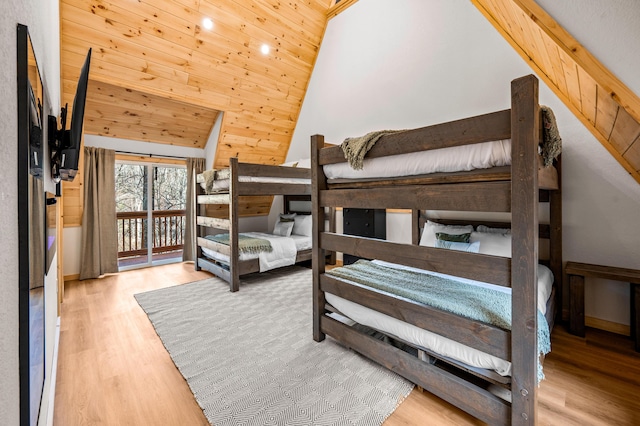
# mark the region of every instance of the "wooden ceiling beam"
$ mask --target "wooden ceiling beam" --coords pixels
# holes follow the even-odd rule
[[[636,181],[640,182],[640,156],[636,155],[640,148],[638,135],[640,134],[640,98],[620,81],[532,0],[472,0],[472,2],[506,40],[574,114]]]

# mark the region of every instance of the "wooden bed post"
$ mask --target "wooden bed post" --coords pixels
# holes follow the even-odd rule
[[[538,155],[539,127],[538,80],[532,74],[512,81],[511,135],[512,141],[512,188],[511,192],[512,218],[512,239],[520,243],[513,245],[511,269],[512,287],[512,327],[511,342],[512,364],[512,408],[511,417],[512,425],[532,425],[537,423],[537,368],[539,355],[537,348],[537,296],[538,212],[539,191],[538,186]]]
[[[194,262],[194,267],[196,271],[200,271],[201,267],[199,264],[199,260],[202,256],[202,247],[198,244],[197,239],[202,235],[203,235],[202,231],[204,227],[198,224],[198,216],[206,216],[206,205],[198,203],[198,196],[204,194],[204,191],[200,184],[197,183],[194,175],[193,179],[194,179],[195,192],[194,201],[196,205],[194,210],[196,218],[195,216],[194,224],[196,231],[194,236],[195,240],[192,242],[196,245],[196,250]]]
[[[321,326],[320,321],[325,309],[325,298],[324,293],[320,288],[320,275],[325,273],[325,261],[324,251],[320,245],[320,240],[321,232],[325,229],[324,212],[324,206],[320,206],[320,191],[326,189],[326,180],[322,166],[319,163],[319,151],[324,145],[324,136],[320,135],[313,135],[311,138],[311,179],[312,187],[311,191],[312,205],[312,257],[313,279],[313,339],[318,342],[325,340],[325,334],[321,330]]]
[[[557,294],[556,300],[557,304],[556,320],[563,321],[563,312],[569,312],[569,300],[568,296],[569,292],[569,286],[567,281],[565,285],[563,262],[562,227],[562,179],[561,154],[556,160],[555,166],[557,171],[558,181],[558,189],[554,191],[550,191],[550,236],[549,240],[550,248],[550,268],[553,272],[555,285]]]
[[[420,209],[411,209],[412,218],[411,216],[412,230],[411,229],[412,236],[412,245],[418,245],[420,240]]]
[[[230,160],[229,205],[229,236],[230,258],[229,266],[230,268],[230,279],[229,283],[231,292],[235,292],[239,290],[239,258],[238,235],[239,231],[238,227],[239,223],[238,214],[239,214],[238,205],[238,158],[233,156]]]

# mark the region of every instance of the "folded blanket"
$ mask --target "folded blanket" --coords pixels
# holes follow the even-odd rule
[[[214,169],[210,169],[205,171],[201,174],[204,179],[204,189],[207,194],[211,194],[213,191],[214,182],[217,180],[229,179],[230,175],[230,169],[224,169],[218,170]]]
[[[270,242],[267,240],[253,237],[242,234],[238,234],[238,239],[239,253],[250,253],[271,252],[273,249]],[[206,239],[227,245],[230,245],[230,237],[228,233],[212,235],[205,236]]]
[[[350,138],[346,138],[341,145],[345,157],[353,169],[360,170],[363,168],[363,161],[366,154],[375,144],[379,138],[385,135],[404,131],[402,130],[382,130],[380,131],[374,131],[360,137]]]
[[[215,170],[211,169],[212,170],[207,170],[201,173],[204,178],[205,182],[204,181],[205,185],[204,188],[206,193],[209,194],[212,192],[214,180],[215,180]]]
[[[545,168],[553,164],[553,160],[559,156],[562,150],[562,140],[559,133],[554,113],[549,107],[540,105],[543,122],[543,142],[541,148]]]
[[[476,286],[450,279],[417,272],[391,268],[364,260],[358,260],[356,263],[327,271],[327,274],[365,285],[474,320],[497,326],[505,330],[510,330],[512,317],[511,306],[511,296],[506,293],[483,287]],[[538,309],[538,350],[541,355],[550,352],[550,331],[546,319]],[[538,365],[538,381],[543,379],[542,365]]]
[[[403,130],[381,130],[370,132],[363,136],[350,138],[346,138],[341,145],[345,158],[354,170],[359,170],[363,169],[363,162],[366,154],[382,136],[389,134],[405,131]],[[543,122],[543,141],[541,145],[541,149],[545,167],[549,167],[560,154],[562,150],[562,140],[559,133],[555,117],[553,111],[549,107],[541,105],[542,118]]]

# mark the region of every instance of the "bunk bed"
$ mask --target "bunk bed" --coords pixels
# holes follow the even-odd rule
[[[239,291],[240,276],[311,259],[310,198],[310,168],[242,163],[236,158],[231,158],[229,168],[219,171],[211,171],[211,182],[206,177],[207,172],[197,175],[196,196],[198,207],[196,215],[197,235],[197,259],[195,263],[196,270],[204,269],[227,281],[232,292]],[[267,234],[240,234],[238,230],[239,220],[239,197],[262,196],[266,195],[284,195],[284,213],[300,216],[295,219],[296,227],[300,226],[303,231],[288,237],[280,237]],[[241,240],[251,238],[269,242],[276,248],[280,247],[280,253],[288,253],[289,260],[271,258],[267,260],[256,251],[249,253],[241,253]],[[228,205],[228,217],[219,218],[207,216],[207,205]],[[212,233],[224,233],[226,238],[222,241],[210,238]],[[330,227],[335,226],[330,218]]]
[[[322,135],[311,136],[312,206],[314,213],[337,207],[411,210],[413,221],[411,245],[322,231],[321,219],[314,214],[313,229],[313,339],[320,342],[328,335],[345,345],[403,376],[417,385],[490,424],[535,424],[540,361],[537,332],[546,327],[538,312],[541,305],[551,326],[561,295],[562,263],[560,159],[559,154],[546,168],[539,152],[543,121],[538,103],[538,80],[530,75],[511,82],[511,109],[427,127],[383,135],[369,151],[363,163],[368,177],[357,179],[349,172],[336,172],[336,165],[348,171],[341,147],[325,148]],[[342,274],[352,265],[325,271],[324,251],[342,252],[381,262],[380,267],[414,268],[415,273],[427,271],[495,285],[511,293],[506,302],[514,314],[509,329],[462,315],[377,285]],[[508,224],[466,221],[474,233],[479,225],[510,228],[502,236],[509,239],[509,254],[448,250],[425,243],[424,212],[438,210],[487,213],[510,217]],[[511,150],[507,164],[472,170],[400,175],[377,177],[370,173],[374,161],[388,161],[444,148],[475,147],[496,141]],[[358,309],[380,315],[394,322],[439,336],[507,363],[500,374],[485,366],[477,366],[438,352],[439,348],[428,347],[377,320],[358,316]],[[548,302],[542,299],[538,283],[542,275],[554,281]],[[539,263],[540,237],[548,254],[548,274]],[[539,203],[548,207],[549,224],[540,224]],[[386,281],[397,281],[393,272],[387,275]],[[442,222],[439,226],[453,226],[461,224]]]

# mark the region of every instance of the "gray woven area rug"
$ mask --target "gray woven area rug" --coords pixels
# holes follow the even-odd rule
[[[215,425],[380,425],[389,416],[412,389],[412,384],[395,374],[328,338],[319,344],[312,340],[311,269],[293,266],[243,278],[239,293],[229,292],[227,283],[215,278],[139,294],[135,297],[150,319],[178,369],[185,378],[209,422]]]

